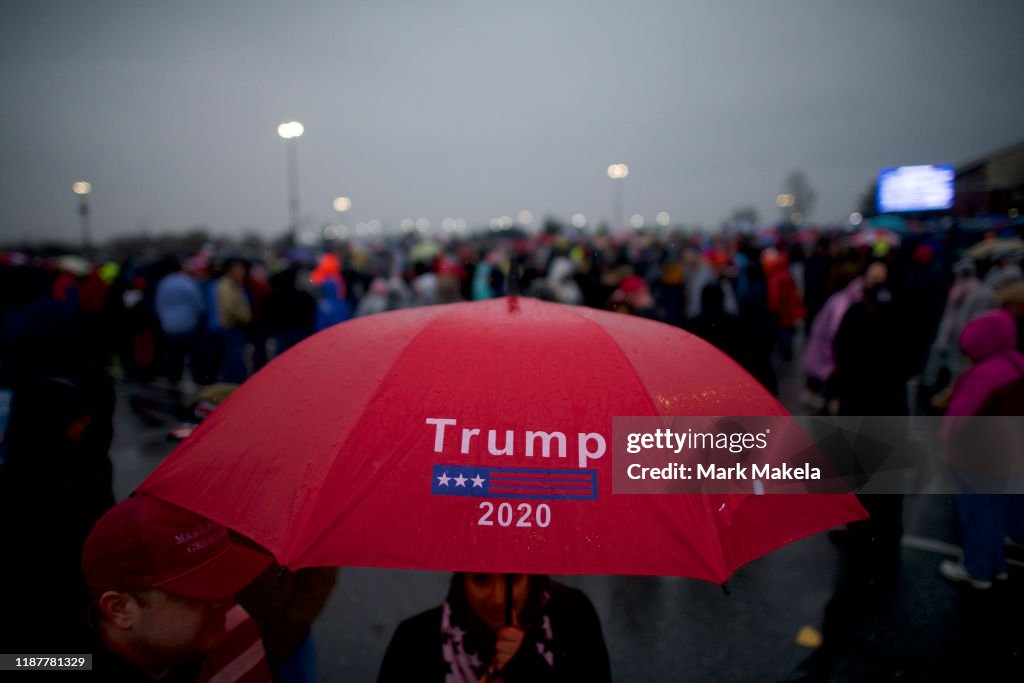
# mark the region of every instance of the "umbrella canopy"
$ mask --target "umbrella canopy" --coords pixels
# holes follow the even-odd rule
[[[285,257],[291,262],[299,264],[306,264],[310,265],[316,263],[317,259],[314,251],[308,247],[292,247],[285,253]]]
[[[91,267],[90,262],[86,259],[80,256],[72,254],[61,255],[56,261],[56,264],[59,269],[70,273],[78,277],[83,277],[89,274]]]
[[[980,241],[972,246],[965,252],[964,257],[976,260],[981,260],[989,258],[996,254],[1001,253],[1007,255],[1011,255],[1024,253],[1024,240],[1017,238],[994,238]]]
[[[821,232],[813,227],[808,229],[802,229],[795,232],[793,236],[794,241],[799,244],[815,243],[818,242],[821,237]]]
[[[898,233],[907,231],[907,222],[905,218],[901,216],[893,214],[881,214],[868,219],[869,226],[876,229],[887,229]]]
[[[891,230],[884,228],[869,228],[858,231],[849,240],[849,244],[856,246],[864,246],[873,247],[880,243],[884,243],[890,247],[897,247],[901,244],[901,240],[900,236]]]
[[[288,351],[251,378],[205,421],[142,485],[139,490],[205,515],[259,542],[289,568],[335,565],[520,573],[676,575],[723,581],[739,566],[793,540],[865,515],[851,495],[612,495],[612,416],[786,415],[784,408],[727,356],[698,338],[673,327],[628,316],[526,299],[509,298],[411,309],[362,318],[330,328]],[[548,435],[528,443],[527,431]]]

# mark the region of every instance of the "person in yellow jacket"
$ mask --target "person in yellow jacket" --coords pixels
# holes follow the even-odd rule
[[[216,294],[218,319],[221,327],[224,347],[224,358],[221,372],[223,381],[238,384],[244,382],[248,374],[245,358],[246,336],[246,328],[252,321],[252,310],[244,286],[247,270],[246,263],[235,260],[228,262],[225,274],[218,280]]]

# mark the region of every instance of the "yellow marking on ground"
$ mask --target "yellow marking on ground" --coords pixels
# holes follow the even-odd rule
[[[795,639],[796,644],[809,649],[815,649],[821,646],[823,639],[821,633],[816,629],[810,626],[804,626],[800,627]]]

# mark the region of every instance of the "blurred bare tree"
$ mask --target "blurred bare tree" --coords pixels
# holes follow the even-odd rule
[[[873,181],[866,191],[861,195],[858,210],[864,218],[874,217],[878,213],[877,208],[877,183]]]
[[[759,215],[757,209],[752,206],[743,206],[733,210],[728,220],[729,225],[736,225],[741,224],[753,226],[759,224]]]
[[[806,220],[812,211],[817,198],[816,192],[811,186],[805,174],[798,170],[789,174],[784,183],[782,195],[779,204],[784,220],[793,223],[798,223]]]

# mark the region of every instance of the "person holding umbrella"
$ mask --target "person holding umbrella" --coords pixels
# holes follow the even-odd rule
[[[144,495],[134,496],[113,507],[95,524],[82,550],[81,567],[90,592],[91,620],[96,630],[93,668],[106,680],[131,681],[211,681],[270,682],[270,675],[258,626],[243,608],[235,604],[235,594],[271,564],[271,558],[265,553],[233,543],[224,527],[198,515]]]
[[[609,659],[598,617],[588,598],[581,592],[551,580],[545,575],[478,573],[454,573],[446,600],[442,605],[402,622],[391,640],[378,676],[378,683],[413,680],[476,683],[480,682],[554,681],[575,680],[592,682],[611,680]]]

